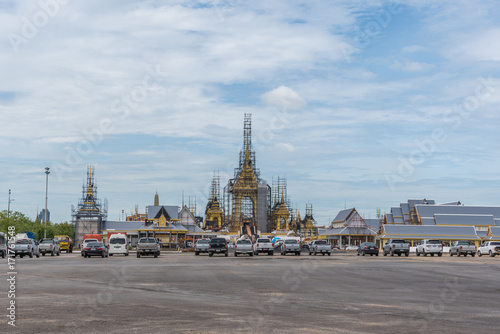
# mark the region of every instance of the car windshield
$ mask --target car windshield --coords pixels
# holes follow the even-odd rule
[[[456,244],[460,245],[470,245],[471,243],[467,241],[461,241]]]
[[[318,241],[317,240],[315,244],[317,245],[320,244],[326,244],[326,241],[322,240]]]
[[[286,239],[285,244],[292,244],[299,243],[297,241],[293,240],[287,240]]]
[[[110,240],[110,244],[126,244],[126,240],[123,238],[115,238]]]
[[[200,244],[207,244],[211,241],[207,240],[197,240],[197,242],[195,243]]]
[[[94,242],[98,242],[98,240],[96,239],[87,239],[83,241],[85,242],[84,243]]]
[[[270,240],[266,238],[261,238],[263,239],[258,239],[257,242],[265,243],[269,243],[271,242]]]
[[[442,243],[438,240],[430,240],[426,243],[431,244],[440,244]]]
[[[69,239],[65,237],[56,237],[55,240],[59,242],[63,241],[67,241]]]
[[[363,245],[368,246],[376,246],[376,244],[374,243],[366,243]]]
[[[405,243],[405,241],[401,239],[397,239],[399,240],[392,240],[392,243]]]
[[[156,240],[152,238],[147,238],[149,239],[142,239],[141,238],[140,243],[156,243]]]
[[[211,240],[212,243],[216,243],[214,242],[221,243],[226,243],[226,239],[220,238],[215,238]]]
[[[53,243],[53,241],[49,239],[48,240],[46,239],[44,240],[42,240],[41,243]]]
[[[29,240],[19,240],[15,242],[17,243],[15,244],[30,244]]]
[[[90,242],[86,245],[89,247],[94,247],[92,246],[99,247],[103,247],[103,244],[100,242]]]
[[[237,244],[251,244],[251,241],[249,240],[239,240],[238,239]]]

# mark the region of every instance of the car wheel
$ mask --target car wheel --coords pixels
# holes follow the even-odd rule
[[[157,258],[158,256],[158,254],[156,253],[154,253],[154,258]]]
[[[490,257],[495,257],[495,255],[490,249],[489,254]]]
[[[309,252],[309,256],[313,255],[311,254],[313,253]]]
[[[109,254],[109,256],[113,256],[113,254]]]
[[[300,250],[298,253],[297,251],[297,256],[300,256],[301,254]]]
[[[456,253],[457,257],[460,257],[460,253],[458,252]]]
[[[475,257],[475,253],[471,253],[471,256],[474,257]]]
[[[429,254],[431,255],[432,258],[434,255],[434,253]]]
[[[358,256],[361,254],[358,252],[357,255]]]
[[[252,252],[249,254],[251,258],[252,256],[253,258],[253,252]]]
[[[383,256],[387,256],[387,254],[384,250],[383,255]]]
[[[52,251],[51,254],[51,256],[54,256],[54,251]]]
[[[60,251],[55,255],[60,256],[61,252]]]
[[[421,255],[420,254],[417,249],[416,254],[417,257]]]
[[[391,250],[390,255],[393,256],[394,256],[394,252],[395,251]]]
[[[438,257],[441,257],[442,256],[442,252],[439,252],[438,255]]]
[[[105,256],[104,252],[103,254],[102,252],[101,257],[104,258]]]
[[[423,256],[426,257],[427,255],[427,254],[424,250],[423,252]]]
[[[479,257],[483,256],[482,255],[480,251],[477,252],[478,256]]]
[[[365,256],[365,252],[362,252],[362,256]]]
[[[36,257],[39,258],[40,257],[40,253],[37,253]]]
[[[45,256],[45,253],[42,253],[42,256]]]
[[[141,253],[137,252],[137,258],[140,258],[140,254]]]
[[[271,256],[273,255],[273,252],[269,252],[268,255]]]
[[[371,253],[370,256],[373,256],[375,254]]]
[[[409,256],[409,252],[406,252],[405,255],[407,258]]]
[[[5,252],[2,252],[2,258],[5,258],[6,255]]]
[[[453,255],[454,254],[450,251],[452,250],[449,251],[449,256],[452,257]]]
[[[235,252],[234,255],[236,257],[239,255]]]
[[[209,254],[209,257],[212,257],[213,255],[213,253],[211,251]]]
[[[30,253],[29,256],[31,258],[33,258],[33,253]],[[491,253],[490,251],[490,255],[491,257]]]
[[[225,252],[225,257],[228,257],[228,252]]]
[[[330,255],[331,257],[331,253],[327,253],[329,257]]]
[[[377,253],[374,255],[379,256],[379,254]]]
[[[467,257],[467,253],[464,253],[463,256],[466,257]]]
[[[322,253],[322,256],[325,256],[325,253]]]

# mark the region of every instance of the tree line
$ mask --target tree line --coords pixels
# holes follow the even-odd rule
[[[7,218],[7,210],[0,211],[0,232],[7,234],[9,226],[15,226],[16,234],[19,233],[31,232],[35,234],[36,240],[42,239],[44,237],[45,223],[38,220],[34,221],[22,213],[16,211],[10,212],[9,218]],[[73,227],[71,223],[66,222],[55,224],[51,222],[46,222],[46,238],[52,238],[56,235],[68,235],[73,238]]]

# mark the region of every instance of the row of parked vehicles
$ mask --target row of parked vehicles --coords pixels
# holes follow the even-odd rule
[[[73,249],[72,239],[68,236],[64,235],[56,236],[53,239],[49,238],[45,238],[38,241],[32,238],[27,233],[22,233],[15,236],[15,242],[9,243],[5,240],[5,236],[3,233],[0,237],[0,249],[1,257],[5,258],[6,255],[11,254],[15,257],[19,256],[21,259],[25,256],[32,258],[35,256],[39,259],[40,255],[44,256],[48,254],[52,256],[60,256],[61,252],[64,251],[71,253]]]
[[[450,256],[465,256],[470,255],[473,257],[477,254],[478,256],[487,255],[494,257],[500,254],[500,241],[486,241],[477,248],[471,241],[456,241],[451,244],[448,252]],[[434,239],[424,239],[415,248],[416,256],[428,256],[426,255],[434,256],[436,255],[440,257],[443,255],[443,244],[440,240]],[[409,257],[410,249],[410,244],[402,239],[390,239],[383,247],[382,251],[384,256],[390,255],[393,256],[396,254],[399,256],[404,255]],[[364,255],[368,254],[378,256],[379,252],[379,248],[375,243],[369,242],[365,242],[358,247],[357,255]]]
[[[234,256],[243,255],[256,256],[260,254],[266,254],[270,256],[274,255],[275,251],[279,251],[281,255],[293,254],[297,256],[300,256],[303,249],[308,250],[310,256],[319,254],[326,255],[331,255],[333,247],[324,240],[316,240],[306,247],[300,243],[299,239],[289,239],[282,241],[279,245],[274,243],[268,238],[258,238],[254,243],[252,240],[243,238],[236,241],[234,245]],[[229,254],[229,246],[228,242],[225,238],[218,237],[210,239],[197,239],[194,245],[195,256],[201,253],[207,253],[210,257],[216,254],[221,254],[227,257]]]

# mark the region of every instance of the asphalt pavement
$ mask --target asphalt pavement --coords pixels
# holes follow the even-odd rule
[[[160,258],[125,256],[82,258],[79,253],[63,254],[58,257],[16,258],[15,298],[4,298],[12,287],[9,281],[7,259],[0,259],[0,302],[4,315],[0,328],[0,332],[11,333],[436,333],[497,333],[500,319],[500,258],[480,257],[417,257],[413,254],[409,257],[357,256],[353,253],[337,254],[330,256],[287,255],[231,256],[196,256],[192,253],[162,252]],[[15,328],[7,324],[10,300],[15,300]]]

